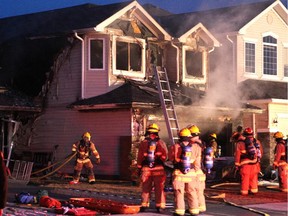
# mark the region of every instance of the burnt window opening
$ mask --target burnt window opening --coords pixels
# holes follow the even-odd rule
[[[91,39],[90,42],[90,69],[104,69],[104,40],[102,39]]]
[[[203,67],[202,52],[193,51],[189,50],[186,50],[185,60],[186,64],[186,76],[190,76],[202,78],[204,77],[202,70]]]
[[[141,72],[142,53],[142,49],[140,45],[136,43],[117,41],[116,44],[116,69],[119,70],[130,71],[137,72]]]

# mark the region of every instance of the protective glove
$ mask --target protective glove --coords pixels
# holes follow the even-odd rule
[[[100,158],[96,158],[96,164],[100,164]]]

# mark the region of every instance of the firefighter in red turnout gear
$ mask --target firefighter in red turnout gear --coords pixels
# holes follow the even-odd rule
[[[244,139],[238,139],[236,144],[235,157],[235,165],[237,169],[240,169],[241,183],[241,192],[240,190],[241,195],[248,195],[249,190],[251,194],[256,194],[258,191],[258,175],[260,171],[260,160],[263,154],[263,149],[260,141],[254,138],[254,133],[252,129],[248,127],[243,132]]]
[[[168,150],[165,142],[160,139],[158,133],[160,131],[157,124],[154,123],[149,125],[146,131],[146,137],[140,144],[137,159],[137,166],[140,171],[141,169],[141,174],[142,192],[141,196],[142,200],[140,212],[144,212],[150,205],[150,196],[153,186],[155,189],[155,196],[156,208],[159,213],[163,212],[165,208],[166,204],[166,199],[164,191],[164,187],[166,179],[166,174],[164,168],[164,163],[167,159]]]
[[[169,160],[173,162],[174,166],[173,177],[174,199],[175,212],[174,215],[185,215],[185,194],[186,194],[188,206],[188,210],[191,215],[195,215],[199,214],[199,207],[198,188],[197,171],[201,169],[201,156],[202,148],[198,145],[191,142],[191,131],[187,128],[182,128],[179,133],[179,140],[176,144],[171,146],[169,153]]]
[[[70,182],[70,184],[77,184],[79,181],[81,173],[83,166],[88,170],[88,178],[89,184],[94,184],[95,182],[95,178],[93,170],[93,165],[89,157],[92,153],[94,155],[96,159],[96,163],[99,164],[100,162],[100,156],[96,148],[94,143],[91,140],[91,135],[89,132],[85,132],[82,136],[82,139],[73,144],[72,149],[72,153],[77,152],[76,157],[76,163],[74,168],[73,181]]]
[[[4,215],[3,214],[3,209],[5,208],[7,200],[8,192],[8,180],[7,169],[4,163],[4,156],[1,150],[0,152],[0,216]]]
[[[287,140],[283,140],[284,136],[282,132],[276,132],[273,137],[274,137],[277,144],[276,143],[275,152],[274,150],[275,155],[273,165],[274,169],[278,169],[279,189],[283,192],[288,192],[288,186],[287,188],[288,180],[288,173],[287,154]]]

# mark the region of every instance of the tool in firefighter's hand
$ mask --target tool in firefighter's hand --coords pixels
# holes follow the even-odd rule
[[[96,164],[100,164],[100,158],[96,158]]]

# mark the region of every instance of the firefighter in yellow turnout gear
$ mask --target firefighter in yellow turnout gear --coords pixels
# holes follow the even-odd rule
[[[191,142],[191,132],[187,127],[179,131],[179,140],[176,144],[171,146],[168,157],[170,161],[172,161],[174,165],[173,178],[174,198],[175,214],[176,216],[185,214],[185,192],[189,209],[189,213],[192,215],[199,215],[199,205],[197,191],[197,170],[201,169],[201,147],[197,145],[193,145]]]
[[[206,211],[206,203],[205,198],[204,191],[206,187],[206,175],[201,168],[203,167],[201,167],[195,166],[196,176],[197,183],[195,184],[199,187],[196,188],[197,194],[198,199],[199,213],[202,213]],[[200,133],[201,133],[199,129],[196,125],[193,125],[187,128],[190,130],[191,136],[191,142],[197,149],[197,151],[201,150],[201,161],[203,161],[203,151],[204,147],[202,142],[200,138],[199,137]],[[212,164],[208,164],[210,168],[211,165]],[[206,166],[206,171],[207,169],[207,164]]]
[[[79,181],[81,173],[83,166],[87,169],[88,169],[88,178],[89,184],[94,184],[95,182],[95,178],[93,170],[93,165],[89,157],[92,153],[94,155],[96,159],[96,163],[99,164],[100,162],[100,156],[96,148],[94,143],[91,140],[91,135],[89,132],[85,132],[82,136],[82,139],[73,144],[72,149],[72,153],[77,152],[76,157],[75,167],[74,168],[73,181],[70,182],[70,184],[77,184]]]
[[[164,163],[167,159],[168,150],[165,142],[160,139],[158,133],[160,131],[157,124],[154,123],[149,125],[146,131],[146,137],[140,144],[137,159],[137,165],[138,169],[143,173],[141,174],[142,192],[141,196],[142,200],[141,207],[140,211],[143,212],[149,207],[150,203],[150,194],[154,185],[155,191],[155,196],[156,208],[159,213],[161,213],[164,211],[166,204],[166,199],[164,191],[164,187],[166,178],[166,174],[164,168]]]

